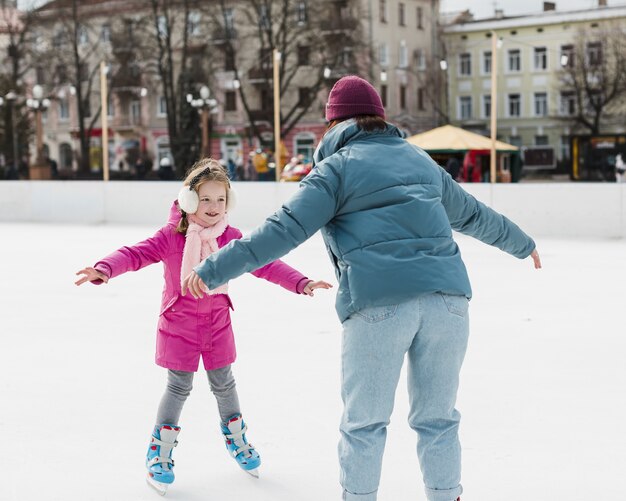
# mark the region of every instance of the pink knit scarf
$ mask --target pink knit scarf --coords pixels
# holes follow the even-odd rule
[[[217,238],[222,235],[228,224],[227,214],[219,221],[212,226],[207,227],[200,219],[193,215],[186,215],[189,225],[186,234],[186,239],[183,254],[181,268],[181,284],[186,276],[202,261],[211,254],[219,250]],[[208,295],[215,294],[226,294],[228,291],[228,285],[224,284],[213,290],[209,290],[203,283],[203,288]]]

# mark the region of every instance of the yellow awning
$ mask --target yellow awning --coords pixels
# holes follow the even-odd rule
[[[410,143],[420,147],[425,151],[436,152],[447,152],[477,150],[491,150],[491,139],[481,135],[450,125],[445,125],[420,134],[415,135],[405,139]],[[496,150],[514,152],[520,149],[517,147],[500,141],[496,141]]]

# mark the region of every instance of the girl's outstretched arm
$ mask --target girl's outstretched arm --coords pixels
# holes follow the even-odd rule
[[[83,275],[75,283],[75,285],[79,286],[86,282],[100,282],[107,283],[109,278],[108,276],[92,267],[87,267],[80,270],[75,275]]]

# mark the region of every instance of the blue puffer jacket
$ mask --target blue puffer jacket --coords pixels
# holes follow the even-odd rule
[[[315,168],[302,182],[296,194],[262,225],[246,238],[231,242],[195,269],[210,290],[245,272],[253,270],[284,255],[321,229],[339,284],[336,306],[341,322],[364,307],[395,304],[422,294],[440,292],[471,297],[471,286],[459,249],[452,237],[452,229],[471,236],[520,258],[526,258],[535,247],[534,241],[510,221],[472,197],[425,153],[406,142],[397,128],[389,124],[385,131],[366,132],[359,129],[352,119],[336,126],[325,135],[315,154]]]

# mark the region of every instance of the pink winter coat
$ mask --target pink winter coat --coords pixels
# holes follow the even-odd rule
[[[181,216],[176,202],[171,208],[169,222],[153,236],[133,246],[121,248],[96,263],[95,268],[111,279],[128,271],[136,271],[152,263],[163,262],[165,282],[157,331],[155,360],[158,365],[169,369],[192,372],[197,371],[201,355],[206,370],[212,370],[229,365],[236,360],[236,351],[229,310],[233,308],[229,296],[225,294],[208,295],[198,300],[189,294],[181,296],[181,265],[185,239],[183,234],[175,231]],[[298,293],[306,282],[306,277],[281,261],[277,260],[253,272],[255,276],[277,284],[294,293]],[[237,229],[228,225],[217,241],[220,248],[232,240],[241,238],[242,233]]]

